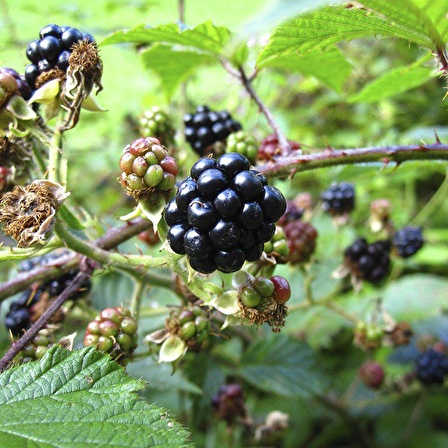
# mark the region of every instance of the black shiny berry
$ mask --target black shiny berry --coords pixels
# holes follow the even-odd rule
[[[246,229],[251,230],[255,229],[262,224],[263,220],[263,210],[258,202],[249,202],[244,204],[241,212],[239,216],[239,222],[242,226],[242,227]]]
[[[266,220],[276,221],[285,213],[286,209],[286,201],[282,193],[275,187],[269,185],[264,187],[264,194],[261,203],[265,216]]]
[[[245,255],[245,259],[248,261],[255,261],[259,260],[264,250],[264,244],[262,243],[257,243],[247,248],[244,249]]]
[[[68,51],[62,51],[59,55],[57,60],[56,65],[60,70],[65,71],[66,71],[69,65],[70,52]]]
[[[25,78],[28,84],[33,88],[35,85],[36,80],[40,73],[39,72],[39,68],[34,64],[30,64],[26,66],[25,71]]]
[[[60,27],[54,24],[50,24],[41,29],[40,34],[39,34],[41,39],[43,39],[48,36],[51,36],[56,38],[60,38],[62,32]]]
[[[245,260],[245,256],[244,249],[236,248],[228,251],[221,250],[217,252],[214,258],[217,268],[221,271],[225,273],[235,272],[241,269]]]
[[[211,251],[211,245],[206,233],[201,233],[198,229],[193,227],[188,230],[185,234],[183,244],[187,255],[192,258],[202,259],[208,257]]]
[[[28,44],[26,51],[26,55],[29,60],[33,63],[37,64],[38,62],[41,58],[42,57],[40,53],[39,46],[39,40],[37,39],[32,41]]]
[[[415,366],[415,370],[418,380],[424,384],[428,385],[435,384],[443,384],[445,378],[448,374],[448,358],[446,354],[435,350],[434,348],[428,348],[427,350],[420,354],[417,358]]]
[[[10,309],[5,318],[5,325],[9,331],[10,330],[13,335],[19,335],[29,328],[30,324],[30,315],[29,310],[25,307],[21,307],[14,309]]]
[[[61,50],[61,46],[60,42],[56,37],[52,36],[47,36],[40,41],[38,45],[41,56],[49,61],[55,62],[57,59]]]
[[[230,218],[240,213],[242,204],[240,199],[237,193],[231,188],[227,188],[219,193],[216,197],[214,201],[214,205],[219,215],[225,218]]]
[[[351,183],[345,182],[332,184],[328,189],[321,194],[322,206],[325,211],[335,216],[351,212],[354,208],[355,204],[355,192],[354,187]]]
[[[259,199],[263,193],[263,186],[261,181],[256,174],[248,170],[240,172],[236,174],[231,183],[231,187],[237,192],[244,201],[250,201]]]
[[[164,211],[164,218],[167,225],[169,226],[186,221],[186,211],[179,208],[177,204],[175,199],[173,198],[167,205]]]
[[[206,274],[210,274],[217,270],[217,266],[214,257],[206,257],[208,258],[201,259],[189,258],[189,262],[191,267],[196,271],[200,273]]]
[[[240,240],[241,235],[241,231],[238,225],[231,221],[219,220],[213,228],[209,232],[209,236],[210,240],[215,247],[219,249],[228,249],[234,247]]]
[[[82,33],[78,30],[75,28],[68,28],[62,33],[61,40],[62,44],[66,50],[70,50],[73,44],[77,42],[83,38]]]
[[[184,223],[179,223],[170,227],[167,236],[167,240],[169,243],[172,250],[176,253],[182,255],[186,253],[184,245],[184,238],[185,234],[189,229],[188,224]]]
[[[179,209],[186,211],[188,207],[193,199],[199,196],[196,180],[195,182],[190,176],[181,183],[178,189],[175,200],[177,205]]]
[[[217,169],[212,168],[205,171],[200,175],[197,181],[197,187],[200,193],[204,196],[208,198],[215,198],[218,193],[225,189],[228,185],[228,179],[225,174],[221,171]]]
[[[202,173],[206,170],[213,168],[216,168],[216,160],[211,158],[202,158],[193,164],[193,165],[190,172],[191,176],[194,180],[197,180]]]
[[[218,219],[218,215],[212,203],[200,197],[198,197],[192,200],[187,210],[187,217],[189,225],[200,229],[209,230],[214,226]]]
[[[272,222],[263,222],[255,229],[258,241],[263,242],[268,242],[273,236],[275,232],[276,228],[275,224]]]
[[[249,160],[244,156],[238,153],[227,153],[218,158],[217,163],[217,168],[224,172],[229,178],[233,178],[237,174],[242,171],[249,170],[250,166]]]

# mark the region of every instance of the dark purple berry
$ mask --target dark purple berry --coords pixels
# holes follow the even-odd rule
[[[392,243],[394,248],[396,252],[400,257],[405,258],[409,257],[413,255],[423,246],[424,242],[422,231],[421,227],[415,227],[407,226],[397,231],[393,236]]]
[[[206,257],[208,258],[201,259],[189,258],[189,262],[191,267],[196,271],[205,274],[210,274],[214,272],[217,268],[216,262],[215,261],[213,257]]]
[[[261,207],[258,202],[249,202],[244,204],[241,212],[239,216],[239,223],[246,229],[252,230],[255,229],[262,224],[263,220],[263,212]]]
[[[82,40],[84,41],[88,41],[86,42],[91,43],[95,42],[95,40],[93,36],[91,34],[87,33],[83,33],[82,36]]]
[[[38,45],[41,56],[49,61],[56,61],[59,55],[61,48],[60,41],[55,37],[49,35],[41,40]]]
[[[182,255],[186,253],[184,245],[184,239],[185,233],[189,230],[189,226],[185,223],[180,223],[172,226],[169,230],[167,235],[167,239],[169,243],[172,250],[176,253]]]
[[[241,202],[237,193],[231,188],[227,188],[219,193],[216,197],[214,201],[214,205],[217,211],[222,217],[226,218],[230,218],[240,213],[241,209]]]
[[[41,29],[40,34],[40,38],[43,39],[48,36],[51,36],[56,38],[60,38],[62,32],[60,27],[54,24],[50,24]]]
[[[56,65],[60,70],[65,71],[68,69],[69,64],[70,52],[66,50],[67,51],[62,51],[59,55],[57,60]]]
[[[52,64],[46,59],[41,59],[38,63],[39,74],[41,74],[51,69],[52,68]]]
[[[244,250],[237,248],[227,251],[222,250],[217,252],[214,258],[217,268],[224,273],[228,273],[235,272],[241,269],[244,263],[245,259],[245,255]]]
[[[191,228],[185,233],[184,240],[184,247],[187,255],[192,258],[201,259],[205,258],[209,256],[211,251],[211,245],[209,240],[206,234],[201,232],[195,228]]]
[[[187,217],[185,210],[180,209],[177,205],[176,201],[174,198],[166,205],[164,213],[164,218],[167,225],[171,226],[178,223],[185,222]]]
[[[197,181],[197,188],[201,194],[208,198],[215,198],[218,193],[225,189],[228,185],[228,180],[225,174],[221,171],[217,169],[212,168],[205,171],[200,175]]]
[[[66,50],[70,50],[73,44],[77,42],[83,38],[83,37],[82,33],[78,30],[74,28],[68,28],[62,33],[61,40],[62,44]]]
[[[239,195],[245,201],[251,201],[260,199],[263,193],[263,186],[261,180],[251,171],[246,170],[240,172],[232,179],[231,186]]]
[[[39,68],[34,64],[30,64],[26,66],[25,71],[25,78],[27,82],[32,88],[35,87],[35,83],[40,73],[39,72]]]
[[[354,209],[355,203],[355,191],[353,185],[347,182],[333,183],[328,189],[321,194],[322,204],[323,210],[335,216],[350,212]]]
[[[264,244],[262,243],[257,243],[252,246],[246,249],[244,249],[245,255],[245,259],[248,261],[255,261],[259,260],[264,250]]]
[[[264,186],[264,195],[261,203],[264,213],[265,219],[271,221],[275,222],[283,215],[286,210],[286,201],[282,193],[276,187],[270,186]]]
[[[235,246],[239,242],[241,234],[241,230],[235,223],[223,220],[219,220],[215,226],[209,231],[209,236],[210,240],[216,248],[221,249],[229,249]]]
[[[187,215],[188,223],[191,226],[196,227],[200,229],[209,230],[214,226],[218,219],[218,215],[212,203],[200,197],[198,197],[192,200],[187,210]]]
[[[276,227],[274,223],[270,222],[263,222],[256,230],[256,234],[259,241],[262,242],[267,242],[271,239],[275,232]]]
[[[32,41],[28,44],[26,51],[26,55],[27,57],[32,63],[37,64],[38,62],[41,58],[42,57],[40,53],[39,46],[39,40],[37,39]]]
[[[211,158],[202,158],[193,164],[193,165],[190,171],[190,173],[191,177],[195,180],[197,180],[202,173],[206,170],[214,168],[216,168],[216,160]]]
[[[446,354],[435,350],[434,348],[429,348],[418,356],[416,361],[415,370],[418,380],[424,384],[430,385],[433,384],[443,384],[445,378],[448,374],[448,358]]]
[[[199,196],[196,181],[190,178],[186,178],[180,185],[177,192],[175,200],[177,205],[179,209],[186,211],[192,200]]]
[[[221,156],[217,161],[217,168],[224,172],[228,178],[233,178],[237,174],[242,171],[249,170],[250,166],[250,162],[243,154],[235,153],[227,153]]]

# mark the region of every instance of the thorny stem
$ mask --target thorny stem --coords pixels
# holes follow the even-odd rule
[[[26,288],[36,281],[47,281],[56,278],[61,275],[78,266],[80,261],[78,254],[71,254],[69,255],[64,255],[56,260],[50,265],[40,266],[26,273],[19,274],[14,278],[0,285],[0,301],[1,301]],[[90,244],[106,250],[112,249],[130,238],[147,229],[150,223],[141,218],[118,228],[112,228],[107,231],[105,235]],[[145,279],[151,280],[160,285],[167,284],[172,279],[167,279],[161,274],[154,272],[149,272],[145,275]]]
[[[292,151],[290,145],[285,135],[277,123],[271,111],[264,103],[253,88],[252,82],[255,77],[257,72],[255,71],[249,76],[246,75],[244,68],[240,66],[237,70],[232,66],[228,60],[223,60],[222,64],[226,71],[239,80],[250,97],[257,105],[261,113],[265,116],[268,123],[276,135],[278,140],[280,149],[283,154],[288,154]]]
[[[83,268],[69,285],[55,300],[41,316],[19,340],[13,343],[11,347],[5,355],[0,360],[0,372],[4,370],[17,354],[27,345],[31,342],[39,331],[47,324],[50,319],[64,303],[68,299],[79,290],[80,286],[90,277],[93,271],[94,267],[88,263],[83,263]]]
[[[286,177],[291,176],[298,172],[308,171],[321,168],[327,168],[332,166],[371,162],[382,162],[385,166],[392,162],[399,164],[402,162],[414,160],[448,160],[448,145],[439,142],[428,145],[424,144],[416,145],[401,145],[337,150],[331,149],[320,150],[311,154],[299,154],[291,156],[279,157],[263,166],[257,166],[257,169],[265,175],[273,177]]]

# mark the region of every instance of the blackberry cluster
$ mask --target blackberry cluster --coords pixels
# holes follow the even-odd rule
[[[258,146],[257,142],[253,136],[241,130],[237,132],[232,132],[229,136],[226,142],[226,152],[237,152],[247,157],[251,163],[254,163],[258,153]]]
[[[383,240],[368,244],[364,238],[358,238],[354,243],[345,250],[344,254],[345,260],[345,264],[353,275],[358,279],[362,279],[372,283],[377,283],[383,279],[387,275],[390,263],[389,255],[391,246],[389,241]]]
[[[289,253],[288,260],[291,264],[300,264],[308,261],[314,252],[316,247],[316,241],[318,234],[317,230],[309,223],[301,220],[294,220],[286,223],[283,228],[288,244]]]
[[[428,348],[417,357],[415,368],[417,379],[424,384],[430,385],[431,384],[443,384],[445,378],[448,374],[448,358],[445,353],[437,351],[433,348]]]
[[[279,144],[278,137],[274,134],[273,134],[266,137],[261,143],[259,147],[258,152],[257,158],[264,161],[268,161],[272,160],[275,156],[282,155],[288,155],[286,154],[282,154]],[[291,150],[296,151],[300,149],[301,145],[296,142],[288,140]]]
[[[245,418],[247,415],[247,411],[245,405],[244,393],[240,384],[236,383],[229,383],[221,386],[216,394],[213,395],[211,401],[212,407],[218,419],[223,420],[229,425],[233,424],[237,418]]]
[[[161,143],[161,144],[167,147],[172,146],[174,143],[175,128],[168,114],[157,106],[154,106],[150,109],[144,111],[140,118],[140,123],[139,130],[142,137],[156,137]]]
[[[10,94],[13,94],[17,92],[26,100],[30,99],[31,95],[31,90],[24,76],[19,74],[16,70],[8,67],[0,67],[0,85],[4,90]],[[3,104],[3,100],[0,98],[0,105]]]
[[[422,231],[421,227],[414,227],[408,226],[399,230],[393,235],[392,242],[393,247],[396,252],[400,257],[405,258],[409,257],[413,255],[423,246],[424,242]]]
[[[48,350],[55,342],[55,338],[51,329],[44,328],[40,330],[30,343],[22,349],[14,359],[14,363],[23,363],[32,361],[40,359],[46,354]]]
[[[79,41],[86,41],[90,43],[94,42],[94,38],[89,34],[80,32],[78,29],[67,26],[60,26],[53,24],[49,24],[40,30],[39,39],[32,40],[28,45],[26,51],[26,55],[31,64],[27,65],[25,71],[25,78],[31,88],[35,90],[37,78],[43,73],[53,69],[58,69],[65,73],[69,65],[69,60],[71,53],[72,46]]]
[[[15,300],[11,304],[8,312],[5,318],[5,326],[14,335],[19,335],[29,328],[34,321],[39,317],[43,310],[40,305],[44,298],[47,300],[59,296],[78,273],[78,269],[72,269],[58,278],[35,286],[26,290]],[[45,265],[50,263],[62,255],[59,251],[49,254],[27,260],[21,263],[19,267],[19,272],[28,272],[37,267]],[[91,283],[89,278],[81,286],[77,293],[71,298],[75,300],[83,296],[90,290]],[[58,319],[58,315],[54,318]]]
[[[354,187],[351,183],[345,182],[331,184],[332,185],[320,195],[323,202],[322,206],[323,210],[334,216],[339,216],[351,212],[355,206],[355,192]]]
[[[198,272],[209,274],[217,269],[226,273],[238,271],[246,261],[257,261],[263,252],[265,242],[269,241],[275,232],[275,223],[282,215],[286,208],[286,202],[281,192],[276,188],[268,185],[267,179],[259,172],[250,168],[250,164],[247,158],[237,153],[226,153],[216,160],[211,158],[201,158],[192,166],[189,177],[180,184],[176,195],[165,207],[165,221],[170,228],[167,237],[171,249],[177,254],[187,254],[192,268]]]
[[[136,320],[131,316],[131,312],[127,309],[123,307],[117,307],[115,308],[106,308],[92,321],[88,324],[84,338],[84,346],[94,346],[101,351],[110,354],[114,360],[124,365],[126,364],[137,346],[138,337],[137,332],[138,328]]]
[[[240,123],[232,119],[231,115],[225,110],[218,112],[212,111],[205,105],[196,107],[196,113],[192,114],[185,114],[183,118],[185,127],[185,138],[190,144],[192,148],[198,155],[203,156],[207,154],[207,148],[217,142],[223,141],[233,132],[241,130],[242,128]]]

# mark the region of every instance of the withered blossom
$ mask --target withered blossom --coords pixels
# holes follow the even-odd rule
[[[39,244],[45,244],[46,240],[50,237],[53,229],[56,213],[62,203],[69,194],[58,184],[45,180],[37,180],[25,187],[17,186],[10,192],[4,194],[0,202],[0,221],[3,225],[3,230],[6,235],[10,236],[16,240],[18,247],[29,247]]]

